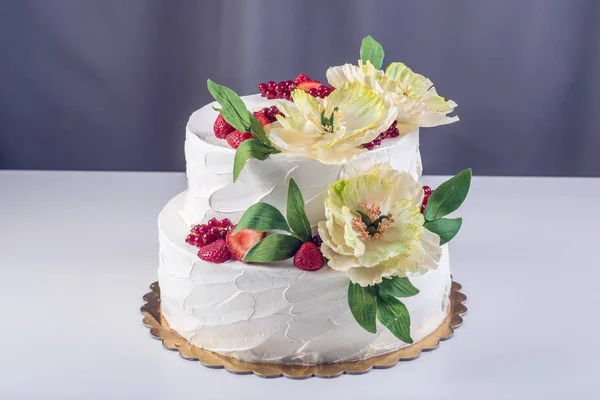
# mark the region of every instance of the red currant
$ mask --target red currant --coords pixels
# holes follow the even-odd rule
[[[225,229],[220,230],[219,234],[219,238],[222,239],[226,239],[227,235],[229,230],[227,228]]]
[[[200,229],[200,225],[195,225],[191,228],[190,232],[197,235],[201,234]]]
[[[276,91],[278,94],[282,94],[287,88],[287,86],[285,82],[279,82],[276,87]]]
[[[272,81],[269,81],[267,84],[267,90],[272,90],[273,92],[276,88],[276,82]]]
[[[268,90],[265,92],[265,96],[269,99],[273,99],[277,98],[277,93],[273,90]]]
[[[431,196],[432,191],[431,187],[426,185],[424,186],[423,187],[424,195],[428,197],[430,194]]]
[[[213,236],[216,237],[220,236],[219,235],[219,228],[216,226],[210,228],[208,233]]]
[[[227,218],[224,218],[219,221],[219,225],[221,228],[225,228],[231,225],[231,221]]]
[[[205,245],[205,243],[202,236],[196,236],[193,244],[198,247]]]
[[[219,225],[219,221],[215,218],[211,218],[208,222],[207,224],[209,228],[216,227],[220,226]]]
[[[320,236],[318,235],[314,235],[316,236],[313,236],[311,241],[316,245],[319,247],[321,246],[322,242],[322,240]]]
[[[265,83],[261,83],[258,85],[258,89],[261,94],[264,94],[267,90],[267,84]]]
[[[204,244],[209,244],[215,241],[217,238],[209,232],[203,235],[202,234],[202,238],[204,242]]]
[[[191,234],[189,234],[186,238],[186,243],[193,245],[195,244],[195,238],[198,236]]]
[[[316,88],[311,88],[308,92],[311,96],[316,97],[318,96],[318,89]]]

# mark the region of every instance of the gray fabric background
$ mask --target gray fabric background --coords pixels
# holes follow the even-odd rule
[[[301,72],[322,80],[327,66],[357,61],[360,39],[370,33],[384,45],[387,61],[402,61],[433,80],[441,94],[458,102],[459,124],[423,130],[421,139],[426,174],[450,174],[471,165],[479,175],[549,175],[600,176],[600,0],[455,0],[451,1],[349,0],[224,0],[220,1],[152,0],[0,0],[0,168],[33,169],[145,170],[183,170],[184,127],[190,113],[210,100],[205,84],[208,77],[245,95],[255,91],[259,81],[290,79]]]

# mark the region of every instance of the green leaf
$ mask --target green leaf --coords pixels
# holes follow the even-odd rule
[[[243,260],[245,262],[261,262],[265,263],[285,260],[294,256],[294,255],[303,243],[300,239],[290,235],[280,234],[275,234],[267,236],[251,248],[247,252]]]
[[[432,221],[443,217],[458,209],[465,199],[469,191],[472,174],[471,168],[465,170],[443,183],[436,189],[433,192],[429,198],[426,208],[424,212],[424,216],[427,221]]]
[[[249,112],[250,131],[254,136],[257,140],[268,147],[273,148],[270,141],[267,137],[264,128],[253,114]]]
[[[268,158],[269,155],[279,153],[278,150],[266,146],[255,139],[249,139],[242,142],[236,151],[234,159],[233,174],[233,180],[236,181],[245,165],[249,159],[254,158],[262,161]]]
[[[348,289],[348,301],[349,307],[356,321],[367,331],[371,333],[376,333],[377,296],[375,288],[371,286],[363,287],[358,284],[350,282]]]
[[[305,205],[303,197],[298,187],[292,178],[289,183],[287,201],[287,218],[292,231],[302,240],[306,242],[311,240],[311,231],[309,222],[305,212]]]
[[[379,291],[382,296],[401,297],[411,297],[416,295],[419,293],[419,289],[412,285],[412,284],[407,277],[402,277],[396,276],[392,278],[384,278],[382,282],[376,285]]]
[[[242,99],[232,90],[224,86],[215,83],[209,79],[207,82],[208,90],[216,101],[221,105],[222,109],[218,110],[226,121],[227,122],[236,129],[245,132],[250,131],[251,125],[249,117],[249,113]]]
[[[384,54],[383,48],[380,43],[376,41],[373,37],[369,35],[362,40],[360,51],[360,58],[363,62],[370,61],[376,69],[381,69],[383,64]]]
[[[233,232],[235,234],[244,228],[249,228],[259,232],[265,232],[275,230],[290,231],[288,224],[279,210],[270,204],[259,202],[249,207],[242,216]]]
[[[385,296],[377,296],[377,317],[381,323],[385,326],[399,339],[408,344],[412,344],[413,340],[410,335],[410,315],[405,305],[399,300],[394,297]]]
[[[462,218],[458,218],[452,219],[441,218],[433,221],[425,221],[424,227],[430,231],[436,234],[440,237],[440,246],[448,242],[453,239],[460,229],[462,224]]]

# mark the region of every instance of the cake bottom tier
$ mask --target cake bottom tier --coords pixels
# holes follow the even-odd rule
[[[173,198],[162,211],[159,217],[159,262],[158,275],[161,292],[162,313],[172,329],[194,345],[215,352],[249,362],[277,363],[307,365],[358,360],[397,350],[408,345],[398,339],[386,328],[378,323],[377,334],[368,333],[354,320],[347,303],[348,277],[327,267],[315,272],[298,271],[290,262],[263,265],[234,262],[215,264],[198,259],[196,248],[184,243],[189,229],[180,216],[187,191]],[[443,321],[447,314],[451,281],[447,246],[445,244],[439,267],[422,276],[410,277],[411,281],[421,292],[416,296],[402,299],[409,311],[411,319],[411,336],[415,343],[431,334]]]

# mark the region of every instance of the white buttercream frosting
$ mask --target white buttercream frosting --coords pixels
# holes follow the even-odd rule
[[[197,249],[185,243],[188,226],[179,215],[189,192],[184,192],[168,203],[159,216],[160,259],[158,272],[163,315],[174,330],[197,346],[246,361],[303,364],[328,363],[359,359],[396,350],[407,345],[394,337],[385,327],[379,325],[376,335],[366,332],[354,319],[347,304],[347,291],[349,280],[346,275],[326,267],[316,272],[307,272],[296,269],[289,261],[274,265],[248,264],[237,262],[214,264],[200,260],[196,254]],[[411,281],[421,291],[417,296],[403,299],[411,315],[411,336],[416,343],[435,330],[446,316],[451,282],[447,250],[444,245],[444,254],[437,269],[422,276],[411,277]]]
[[[250,206],[260,201],[270,203],[284,212],[285,208],[288,183],[292,178],[298,185],[306,202],[306,210],[309,220],[314,226],[324,215],[324,203],[325,187],[339,177],[345,169],[365,165],[369,166],[377,162],[389,162],[395,170],[410,172],[417,180],[421,173],[421,165],[418,130],[396,138],[384,140],[381,146],[358,156],[345,165],[327,165],[315,160],[293,157],[283,154],[271,155],[267,160],[261,161],[254,159],[249,160],[234,184],[232,178],[235,150],[229,147],[225,140],[216,138],[213,132],[213,124],[218,114],[213,108],[218,103],[212,103],[197,111],[191,116],[186,129],[185,152],[189,193],[181,213],[182,218],[189,226],[213,215],[226,216],[235,221]],[[242,97],[248,109],[254,111],[276,104],[276,101],[264,99],[258,95]]]

